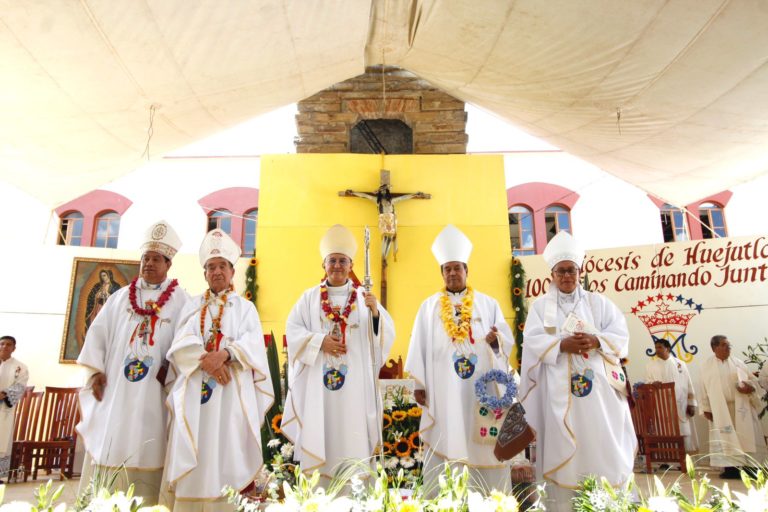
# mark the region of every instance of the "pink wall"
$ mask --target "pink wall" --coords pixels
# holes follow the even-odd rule
[[[92,246],[94,240],[95,226],[95,219],[101,214],[107,211],[113,211],[122,216],[127,209],[132,205],[132,201],[121,195],[113,192],[101,190],[94,190],[56,208],[55,212],[60,218],[69,213],[76,211],[80,212],[83,216],[83,231],[81,243],[82,246]]]
[[[222,209],[229,210],[232,214],[230,235],[235,242],[242,246],[244,224],[243,217],[246,212],[254,208],[258,208],[259,196],[259,190],[255,188],[243,187],[233,187],[220,190],[207,195],[197,201],[207,215],[213,210]]]
[[[731,191],[723,191],[721,192],[701,199],[685,206],[686,214],[686,220],[688,225],[690,236],[692,240],[698,240],[703,239],[702,227],[699,220],[699,208],[702,203],[709,202],[716,203],[725,209],[733,194]],[[665,201],[649,194],[648,196],[653,203],[660,209],[665,203]],[[726,220],[726,229],[727,227],[727,218]]]
[[[535,248],[538,255],[542,252],[547,243],[545,220],[545,208],[554,205],[563,206],[571,210],[579,198],[579,194],[569,189],[553,184],[537,182],[531,182],[512,187],[507,190],[507,196],[508,208],[517,205],[525,206],[533,212]],[[572,218],[571,220],[571,229],[575,232]]]

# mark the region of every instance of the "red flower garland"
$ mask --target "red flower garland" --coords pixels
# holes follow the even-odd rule
[[[325,281],[323,281],[320,288],[321,294],[321,307],[327,318],[334,322],[338,323],[342,322],[346,324],[351,311],[355,309],[357,296],[357,286],[353,285],[353,289],[349,297],[345,307],[340,314],[335,312],[331,307],[329,298],[327,285]]]
[[[129,292],[129,297],[130,303],[134,312],[139,315],[152,317],[156,316],[162,308],[170,299],[178,284],[177,279],[173,279],[167,288],[159,297],[157,302],[150,302],[150,308],[142,308],[138,306],[136,298],[136,285],[138,280],[138,276],[131,281]]]

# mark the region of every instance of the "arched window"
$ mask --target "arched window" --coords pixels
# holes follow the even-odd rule
[[[545,213],[545,224],[548,243],[559,231],[566,231],[572,235],[570,216],[570,211],[564,207],[556,205],[551,205],[546,208]]]
[[[665,203],[660,209],[660,216],[664,239],[665,242],[681,241],[685,241],[689,239],[684,213],[681,209]]]
[[[207,231],[210,231],[214,229],[219,228],[228,234],[231,234],[231,226],[232,220],[231,211],[224,209],[215,209],[210,212],[208,216],[208,226]]]
[[[533,215],[531,210],[521,205],[513,205],[509,210],[509,221],[510,237],[513,253],[513,255],[518,256],[531,255],[535,254]]]
[[[83,228],[83,224],[84,218],[83,214],[77,211],[73,211],[64,215],[61,219],[59,231],[58,245],[63,245],[80,246],[82,242]]]
[[[120,224],[120,215],[113,211],[109,211],[101,214],[96,218],[96,222],[93,247],[117,248],[117,244]]]
[[[702,224],[702,234],[703,238],[707,239],[727,236],[723,207],[713,202],[704,202],[699,205],[699,217]]]
[[[247,211],[244,215],[243,237],[242,246],[244,256],[252,256],[254,253],[256,245],[256,232],[258,217],[258,209],[254,207],[254,209]]]

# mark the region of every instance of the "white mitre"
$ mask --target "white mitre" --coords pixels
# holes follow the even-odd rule
[[[151,225],[145,232],[144,241],[140,248],[142,255],[149,251],[156,252],[170,259],[173,258],[182,244],[180,238],[168,222],[164,220],[160,220]]]
[[[199,251],[199,259],[201,266],[205,267],[207,261],[213,258],[220,257],[224,258],[234,266],[241,254],[240,248],[223,229],[218,228],[208,232],[204,238]]]
[[[440,266],[453,261],[461,262],[467,264],[471,254],[473,246],[468,237],[456,227],[449,224],[436,237],[432,245],[432,252]]]
[[[575,263],[577,267],[581,267],[586,254],[583,247],[568,231],[560,231],[552,238],[544,250],[542,255],[550,269],[562,261],[570,261]]]
[[[336,253],[342,254],[350,258],[353,261],[357,250],[357,242],[351,231],[343,225],[337,224],[329,229],[320,241],[320,251],[323,261],[328,255]]]

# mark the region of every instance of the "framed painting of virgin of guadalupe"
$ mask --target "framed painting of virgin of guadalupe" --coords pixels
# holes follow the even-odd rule
[[[110,296],[124,286],[128,285],[139,272],[139,261],[109,260],[75,257],[73,263],[60,357],[60,363],[75,363],[81,351],[88,329]]]

